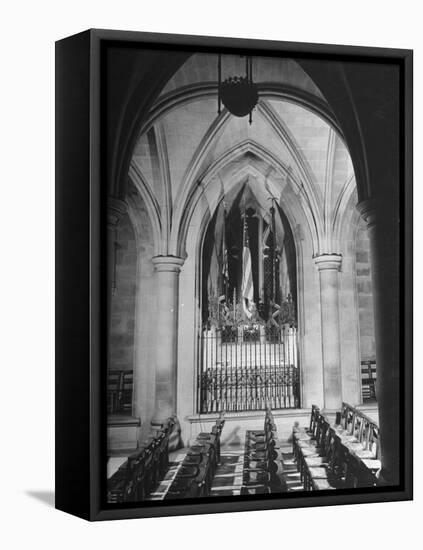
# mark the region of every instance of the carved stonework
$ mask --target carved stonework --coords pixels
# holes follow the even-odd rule
[[[296,327],[297,323],[296,308],[291,295],[289,294],[286,300],[283,301],[280,305],[274,302],[271,302],[269,308],[270,309],[268,322],[267,323],[267,327],[274,327],[277,329],[284,325],[288,325],[292,327]]]
[[[250,304],[250,308],[251,317],[247,319],[242,305],[234,293],[234,297],[232,301],[225,298],[225,296],[217,296],[214,294],[209,296],[208,305],[209,316],[208,319],[208,328],[214,328],[217,330],[224,330],[228,332],[230,327],[236,328],[241,326],[245,328],[261,326],[274,327],[278,329],[285,324],[295,328],[297,324],[296,307],[291,295],[280,305],[273,302],[269,303],[269,310],[267,313],[267,322],[263,319],[262,308],[258,309],[254,302]]]
[[[209,326],[218,329],[227,329],[231,327],[261,325],[265,324],[261,318],[255,304],[251,303],[249,308],[251,315],[250,319],[247,319],[242,305],[234,293],[234,297],[232,301],[227,299],[223,296],[219,296],[213,295],[209,296],[208,306],[209,314],[208,320]]]
[[[116,229],[120,221],[127,211],[127,203],[119,199],[113,197],[109,197],[107,201],[107,224],[110,229]]]

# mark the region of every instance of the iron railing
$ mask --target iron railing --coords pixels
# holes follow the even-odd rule
[[[202,357],[198,379],[198,409],[200,413],[208,413],[226,411],[245,411],[264,410],[268,405],[273,409],[299,408],[300,404],[300,386],[297,350],[297,327],[288,325],[276,326],[255,323],[216,327],[212,326],[202,331],[201,338]]]

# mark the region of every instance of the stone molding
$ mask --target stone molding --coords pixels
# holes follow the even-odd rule
[[[368,229],[372,229],[376,224],[376,220],[375,205],[373,199],[368,199],[357,203],[356,207],[362,218],[366,224]]]
[[[314,257],[314,261],[319,271],[329,270],[333,270],[340,271],[342,264],[342,255],[333,253],[334,254],[325,254],[319,255]]]
[[[122,200],[111,197],[109,197],[107,201],[107,226],[112,229],[116,229],[119,223],[122,218],[127,212],[128,207],[126,202]]]
[[[156,256],[152,258],[154,266],[155,271],[160,272],[174,272],[179,273],[184,263],[185,259],[177,256]]]

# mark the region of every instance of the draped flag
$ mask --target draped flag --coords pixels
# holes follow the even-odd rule
[[[225,239],[225,224],[226,210],[224,201],[222,201],[217,208],[214,232],[214,246],[212,251],[211,264],[211,269],[213,280],[213,285],[216,295],[220,295],[222,292],[225,293],[226,283],[225,279],[226,275],[225,268],[225,252],[226,248]]]
[[[251,319],[252,313],[250,307],[252,301],[253,303],[254,295],[253,280],[252,271],[251,254],[249,246],[247,222],[245,217],[244,220],[244,234],[243,243],[242,266],[243,269],[242,274],[242,287],[243,309],[248,319]]]
[[[224,278],[224,283],[228,281],[229,279],[228,259],[227,254],[226,244],[224,242],[223,247],[223,257],[222,274]]]
[[[282,300],[286,300],[287,296],[291,294],[290,281],[288,266],[287,253],[286,248],[287,247],[283,246],[279,266],[280,287],[282,295]]]
[[[223,229],[222,248],[222,270],[223,282],[225,289],[229,280],[229,276],[228,257],[226,245],[226,234],[225,236],[226,231],[225,224]],[[226,215],[226,209],[225,211],[225,217]]]

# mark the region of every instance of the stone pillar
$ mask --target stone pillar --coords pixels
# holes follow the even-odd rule
[[[342,400],[342,375],[341,366],[340,343],[339,292],[339,285],[338,274],[341,267],[342,260],[342,256],[338,254],[325,254],[315,257],[315,262],[319,271],[322,345],[323,371],[324,397],[324,407],[326,411],[335,412],[341,410]]]
[[[169,417],[176,413],[177,352],[178,336],[178,309],[179,287],[179,274],[184,261],[181,257],[170,256],[157,256],[152,259],[154,265],[156,277],[157,305],[155,360],[156,383],[155,410],[151,424],[153,429],[157,428]]]
[[[373,201],[367,200],[358,204],[357,208],[366,222],[370,243],[371,265],[374,307],[376,355],[376,396],[378,405],[382,463],[382,477],[388,484],[398,484],[399,478],[400,444],[399,439],[400,405],[400,380],[399,371],[400,367],[399,346],[400,329],[399,324],[399,259],[398,250],[399,228],[398,223],[393,216],[389,216],[382,207],[378,211]]]
[[[109,197],[107,201],[107,326],[110,327],[111,309],[112,297],[116,288],[116,252],[117,230],[120,221],[127,211],[127,205],[125,201],[111,197]]]

